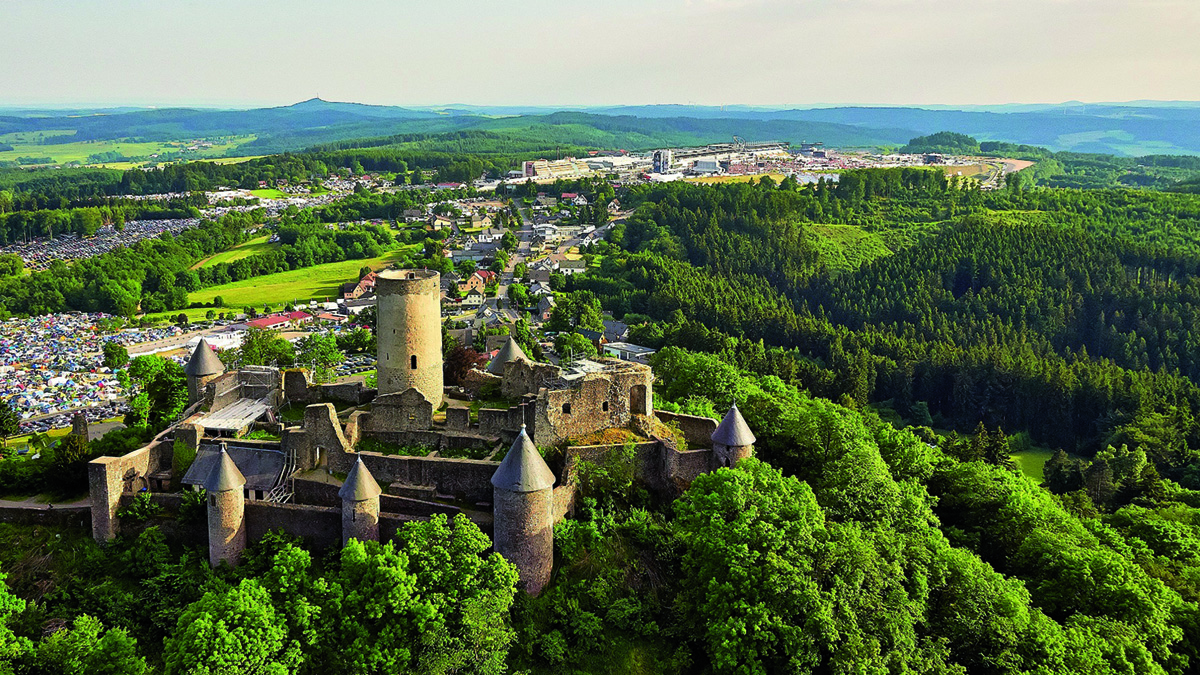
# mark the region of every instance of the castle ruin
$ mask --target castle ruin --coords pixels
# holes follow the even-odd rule
[[[518,567],[522,589],[537,595],[550,580],[553,564],[553,526],[574,511],[580,462],[597,461],[632,448],[635,474],[649,490],[666,497],[678,496],[697,475],[734,464],[753,453],[755,438],[735,405],[721,421],[653,410],[653,375],[649,366],[607,358],[584,359],[562,365],[532,361],[511,336],[485,368],[473,370],[463,387],[444,387],[438,273],[424,270],[391,270],[378,274],[378,391],[358,383],[316,385],[304,370],[246,367],[228,373],[205,340],[198,344],[186,369],[190,405],[182,420],[142,448],[121,457],[102,457],[88,464],[93,535],[100,542],[110,541],[121,530],[117,510],[140,490],[153,489],[157,500],[179,499],[172,491],[203,488],[207,493],[209,562],[236,565],[246,544],[278,528],[320,547],[344,545],[349,539],[388,540],[406,521],[462,512],[492,536],[495,549]],[[264,431],[278,440],[246,438],[254,430]],[[543,455],[549,448],[554,456],[553,469]]]

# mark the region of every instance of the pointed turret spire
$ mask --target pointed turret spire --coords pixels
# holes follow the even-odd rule
[[[223,364],[220,360],[207,341],[201,338],[184,369],[185,374],[190,376],[201,377],[220,374],[226,371]]]
[[[522,425],[518,436],[491,479],[494,487],[513,492],[533,492],[553,487],[555,480],[554,475],[527,434],[525,425]]]
[[[379,496],[382,492],[379,485],[363,462],[360,455],[353,466],[338,493],[341,498],[346,501],[364,501]]]
[[[520,359],[528,361],[529,359],[512,336],[510,335],[495,357],[487,367],[487,372],[497,375],[504,375],[504,367],[508,362]]]
[[[222,443],[217,459],[204,484],[204,488],[211,493],[233,490],[239,490],[245,485],[246,481],[243,475],[226,451],[225,445]]]
[[[738,409],[736,403],[734,403],[711,436],[712,441],[717,444],[734,447],[754,445],[756,438]]]

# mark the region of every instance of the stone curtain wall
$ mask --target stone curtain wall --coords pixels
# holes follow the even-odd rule
[[[370,413],[366,416],[364,431],[369,435],[374,433],[404,430],[423,430],[430,429],[432,425],[433,406],[420,391],[414,388],[398,393],[381,395],[374,399]]]
[[[91,506],[56,506],[50,510],[43,505],[39,508],[25,508],[9,506],[0,506],[0,522],[23,525],[38,525],[75,528],[83,529],[89,526],[91,511]]]
[[[425,517],[438,513],[442,513],[452,516],[463,511],[460,508],[450,505],[387,494],[382,494],[380,498],[380,509],[382,513],[398,514]],[[294,483],[294,499],[296,504],[340,508],[342,501],[338,493],[340,486],[334,484],[297,478]]]
[[[283,381],[284,395],[287,401],[293,404],[304,404],[330,402],[340,402],[356,405],[364,404],[371,401],[376,395],[376,390],[365,386],[362,382],[356,382],[321,384],[311,384],[309,370],[301,368],[294,368],[283,372]]]
[[[718,426],[718,422],[710,418],[668,412],[655,409],[655,414],[663,423],[672,423],[677,424],[684,436],[689,448],[702,447],[710,447],[712,435]]]
[[[268,532],[278,530],[300,537],[309,545],[315,548],[329,548],[341,545],[342,514],[340,508],[290,504],[284,504],[256,501],[245,503],[246,534],[248,542],[257,542]]]
[[[357,453],[377,481],[382,485],[398,481],[412,485],[434,485],[440,494],[455,496],[470,502],[492,502],[492,486],[490,480],[500,463],[491,461],[447,458],[394,456],[368,452]]]
[[[100,543],[111,541],[119,533],[119,524],[116,514],[122,494],[128,490],[137,490],[149,486],[146,477],[152,473],[171,470],[173,457],[173,441],[163,439],[161,435],[149,444],[120,457],[101,457],[91,461],[87,466],[93,538]]]

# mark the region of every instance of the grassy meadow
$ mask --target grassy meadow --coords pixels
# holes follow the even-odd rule
[[[266,303],[275,305],[312,299],[331,300],[337,298],[340,284],[357,279],[359,268],[367,266],[377,270],[384,268],[418,250],[419,245],[407,245],[375,258],[348,260],[292,270],[207,288],[189,295],[189,303],[210,304],[216,296],[221,296],[228,307],[239,308],[249,305],[260,306]],[[202,317],[208,308],[200,308],[199,312]]]
[[[196,269],[214,266],[221,263],[233,262],[259,253],[263,253],[278,247],[277,244],[268,243],[269,236],[263,236],[249,240],[230,249],[216,254],[194,265],[192,269]]]
[[[1044,480],[1044,466],[1054,453],[1048,448],[1037,447],[1019,452],[1010,456],[1016,463],[1020,471],[1026,476],[1040,483]]]
[[[252,195],[261,199],[284,199],[290,196],[280,190],[272,188],[265,188],[263,189],[259,189],[249,190]]]

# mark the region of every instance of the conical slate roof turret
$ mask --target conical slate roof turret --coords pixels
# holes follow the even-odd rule
[[[737,407],[735,402],[711,436],[713,443],[729,446],[748,446],[755,443],[756,439]]]
[[[224,445],[222,445],[215,463],[204,484],[204,488],[209,492],[222,492],[232,490],[239,490],[246,484],[246,480],[241,472],[226,451]]]
[[[555,480],[554,475],[526,433],[526,427],[522,425],[520,432],[510,449],[491,479],[494,487],[514,492],[533,492],[553,487]]]
[[[184,369],[185,375],[201,377],[220,374],[225,372],[225,367],[205,339],[201,338]]]
[[[365,501],[379,496],[383,492],[376,481],[359,456],[338,493],[343,501]]]
[[[509,336],[507,340],[487,367],[487,372],[497,375],[504,375],[504,367],[508,362],[520,359],[528,361],[529,359],[517,343],[513,337]]]

